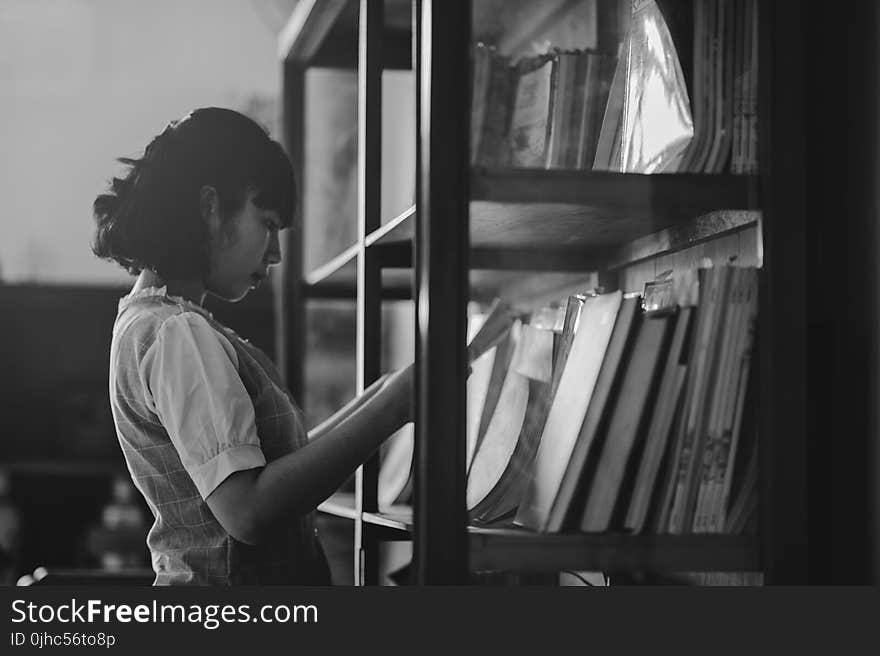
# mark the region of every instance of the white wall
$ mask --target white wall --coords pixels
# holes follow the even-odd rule
[[[288,0],[1,0],[0,5],[0,277],[5,281],[69,282],[91,284],[122,282],[129,278],[120,268],[94,258],[89,247],[92,229],[91,203],[118,168],[115,157],[139,155],[148,141],[169,122],[197,106],[218,105],[242,109],[254,98],[266,100],[270,116],[280,88],[280,66],[276,58],[277,21],[293,3]]]

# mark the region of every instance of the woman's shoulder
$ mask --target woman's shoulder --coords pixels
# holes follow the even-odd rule
[[[139,344],[143,347],[147,347],[154,342],[160,333],[174,331],[183,331],[200,333],[206,336],[214,335],[223,342],[228,340],[222,325],[217,322],[208,311],[185,299],[168,295],[163,287],[139,290],[120,299],[118,312],[113,332],[113,342],[127,342]]]

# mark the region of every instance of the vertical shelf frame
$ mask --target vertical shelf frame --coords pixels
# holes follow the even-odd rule
[[[281,376],[294,398],[301,400],[304,387],[305,313],[299,310],[305,307],[303,281],[303,243],[301,225],[303,214],[304,176],[303,168],[305,144],[305,65],[298,61],[285,58],[283,62],[283,90],[282,141],[293,167],[297,186],[293,222],[294,228],[285,231],[281,241],[282,259],[281,266],[277,268],[274,290],[275,313],[274,320],[276,352],[275,357]]]
[[[357,267],[357,342],[356,346],[357,372],[356,390],[358,394],[381,375],[381,270],[376,250],[366,248],[366,236],[380,227],[381,220],[382,66],[382,37],[384,21],[384,3],[380,0],[360,0],[358,31],[358,184],[357,211],[358,238]],[[378,583],[378,542],[374,531],[363,522],[363,513],[378,511],[378,481],[379,459],[377,453],[356,471],[355,480],[355,585],[374,585]]]
[[[468,544],[466,530],[465,478],[466,372],[466,310],[468,298],[469,207],[469,56],[471,25],[471,3],[467,0],[424,0],[416,2],[417,22],[417,218],[415,230],[416,306],[416,358],[414,554],[417,585],[466,584],[468,575]]]
[[[773,2],[759,2],[759,17],[760,151],[764,242],[766,246],[763,283],[759,291],[761,326],[759,356],[761,364],[760,399],[760,490],[762,563],[767,584],[806,584],[809,568],[808,503],[808,433],[807,302],[804,282],[808,279],[805,193],[806,185],[806,145],[804,57],[810,47],[804,39],[803,15],[794,16]],[[773,92],[785,81],[785,93]]]

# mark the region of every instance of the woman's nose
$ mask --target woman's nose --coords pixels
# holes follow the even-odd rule
[[[282,258],[281,256],[280,243],[278,231],[272,231],[266,254],[266,261],[268,266],[279,264]]]

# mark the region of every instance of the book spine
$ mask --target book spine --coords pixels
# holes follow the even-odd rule
[[[742,347],[744,340],[748,312],[746,306],[748,279],[751,268],[736,268],[737,279],[732,292],[733,312],[727,321],[731,335],[729,352],[724,365],[724,387],[720,394],[721,403],[718,417],[714,429],[717,436],[713,455],[712,468],[703,508],[702,529],[706,532],[715,532],[713,517],[718,499],[718,489],[725,470],[725,460],[730,447],[731,429],[731,419],[737,398]]]
[[[480,139],[477,160],[479,165],[487,167],[502,167],[508,165],[510,156],[507,139],[511,105],[514,88],[514,72],[506,58],[492,54],[488,66],[489,86]]]
[[[656,403],[655,403],[644,455],[640,463],[631,504],[623,527],[636,533],[642,531],[653,492],[661,459],[667,445],[673,417],[677,408],[686,369],[681,363],[681,355],[690,316],[690,308],[679,308],[677,316],[675,330]]]
[[[490,49],[481,42],[474,46],[472,53],[471,118],[471,138],[470,149],[472,166],[478,164],[487,105],[492,54]]]
[[[695,462],[691,466],[692,479],[688,482],[682,519],[684,530],[692,528],[699,486],[698,467],[703,458],[703,450],[709,446],[709,421],[713,398],[717,395],[716,389],[719,383],[719,364],[727,312],[730,305],[728,297],[733,268],[729,266],[716,267],[718,288],[706,354],[703,389],[700,396],[700,407],[696,419],[695,428],[698,437],[694,451]]]
[[[758,172],[757,162],[758,152],[758,112],[757,108],[758,100],[758,69],[759,65],[758,54],[758,26],[757,17],[759,9],[756,0],[748,0],[752,6],[751,19],[751,68],[749,104],[749,142],[748,173],[753,174]]]
[[[703,460],[692,529],[696,533],[706,532],[708,525],[708,504],[713,479],[717,476],[716,469],[718,454],[722,437],[724,409],[729,392],[729,379],[733,370],[732,360],[738,325],[737,323],[741,307],[740,291],[743,268],[733,267],[731,274],[731,291],[729,297],[723,299],[725,320],[718,324],[718,363],[713,392],[708,400],[709,411],[706,430],[706,447],[703,452]]]
[[[742,428],[743,413],[748,392],[748,381],[754,340],[757,311],[757,269],[749,268],[747,274],[744,305],[746,315],[742,341],[740,345],[738,357],[738,376],[736,393],[730,396],[735,400],[731,405],[731,415],[726,423],[729,439],[724,443],[725,450],[721,455],[719,466],[719,474],[715,488],[715,497],[710,518],[710,532],[720,532],[725,522],[725,514],[729,497],[734,465]]]
[[[689,411],[682,450],[682,463],[670,518],[670,532],[681,533],[691,527],[698,488],[698,465],[702,462],[703,450],[706,445],[706,425],[707,403],[711,398],[715,376],[715,349],[717,342],[719,324],[723,318],[721,314],[724,307],[723,301],[726,294],[726,282],[729,277],[729,267],[723,266],[705,270],[706,310],[702,333],[698,335],[694,376],[694,396]]]

